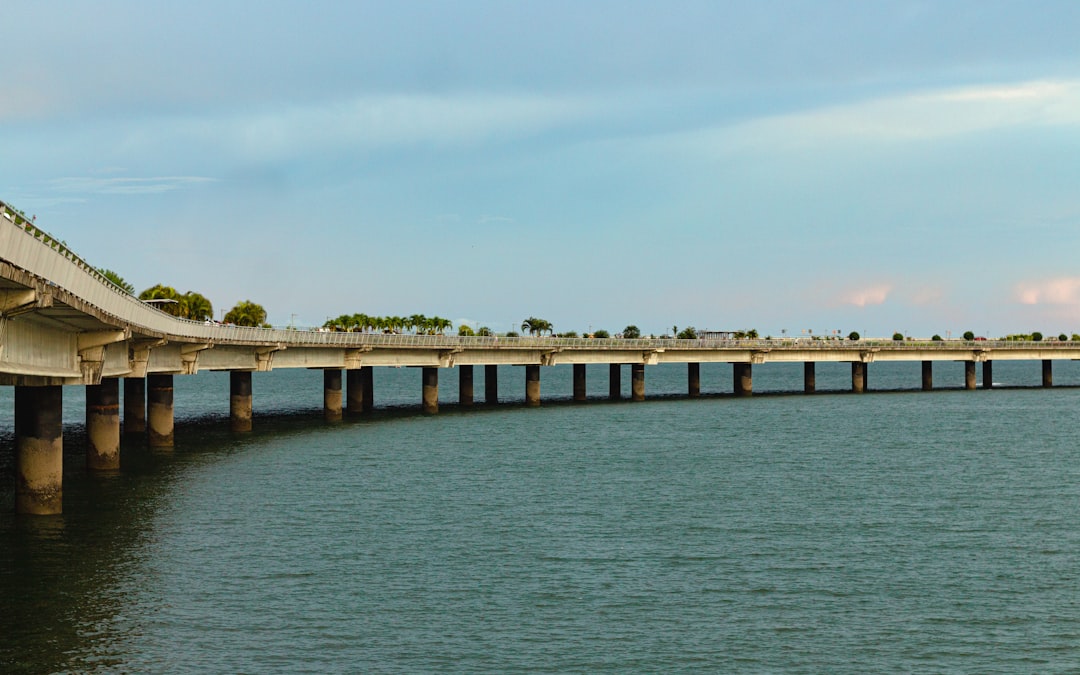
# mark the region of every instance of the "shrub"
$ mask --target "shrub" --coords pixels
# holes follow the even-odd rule
[[[515,331],[508,331],[505,335],[505,337],[519,337],[519,334]]]
[[[938,334],[934,334],[931,339],[932,339],[932,341],[938,342],[942,341],[942,337]]]
[[[593,338],[610,338],[610,333],[607,331],[602,329],[600,330],[596,330],[593,334]]]

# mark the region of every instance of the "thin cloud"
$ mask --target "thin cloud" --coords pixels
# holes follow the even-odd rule
[[[516,219],[504,216],[498,216],[482,215],[478,221],[480,224],[501,223],[514,223]]]
[[[1015,286],[1015,297],[1021,304],[1032,305],[1074,305],[1080,303],[1080,277],[1062,277],[1048,280],[1021,282]]]
[[[890,284],[877,284],[866,288],[858,289],[843,295],[840,302],[860,307],[884,304],[894,287]]]
[[[57,179],[51,182],[53,188],[60,192],[88,194],[120,194],[127,195],[160,194],[215,181],[211,178],[190,176],[168,176],[164,177],[132,178],[68,177]]]

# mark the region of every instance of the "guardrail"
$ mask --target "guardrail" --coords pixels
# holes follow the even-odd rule
[[[640,338],[569,338],[522,336],[516,337],[424,335],[244,327],[181,319],[143,302],[116,285],[54,237],[38,228],[19,211],[0,201],[0,258],[64,289],[105,314],[115,317],[119,326],[130,326],[137,332],[161,334],[179,341],[200,341],[265,345],[439,349],[477,348],[488,349],[691,350],[815,350],[846,351],[886,350],[1013,350],[1080,348],[1080,342],[1062,341],[1030,342],[991,340],[965,341],[898,341],[882,339],[843,340],[800,338],[720,340],[714,339]]]

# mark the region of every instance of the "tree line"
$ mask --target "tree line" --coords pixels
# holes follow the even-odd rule
[[[157,284],[140,292],[137,296],[142,301],[160,301],[154,303],[161,311],[180,318],[198,321],[213,321],[214,311],[211,301],[203,295],[193,291],[179,292],[175,288],[161,284]],[[223,316],[223,323],[241,326],[262,327],[271,327],[267,320],[267,312],[262,306],[249,300],[239,302]],[[99,269],[100,273],[121,290],[135,296],[134,287],[113,270]]]
[[[340,315],[325,322],[323,328],[336,331],[355,332],[362,332],[373,331],[397,333],[408,331],[418,334],[442,334],[453,327],[453,323],[449,320],[438,316],[429,317],[422,314],[414,314],[407,316],[373,316],[362,313]]]

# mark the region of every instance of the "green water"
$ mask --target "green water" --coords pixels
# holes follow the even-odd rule
[[[592,402],[571,404],[568,369],[544,369],[545,406],[463,410],[447,404],[437,417],[418,416],[419,374],[412,370],[377,372],[376,399],[383,411],[367,419],[328,426],[320,420],[321,374],[284,372],[255,377],[256,432],[238,436],[226,432],[227,376],[177,378],[177,448],[164,454],[126,442],[120,475],[90,476],[80,467],[81,431],[76,423],[66,433],[65,514],[44,519],[0,515],[0,672],[260,673],[275,672],[895,672],[1062,673],[1080,670],[1080,388],[918,392],[918,364],[870,370],[875,393],[681,398],[686,369],[648,368],[650,401],[606,403],[606,369],[589,370]],[[755,369],[755,390],[793,391],[801,387],[801,369]],[[1038,383],[1038,364],[995,364],[995,379],[1006,386]],[[704,392],[730,391],[730,368],[702,369]],[[818,389],[850,383],[850,370],[818,368]],[[500,391],[520,401],[524,386],[520,369],[507,369]],[[962,384],[962,367],[934,374],[945,388]],[[81,403],[73,389],[67,417],[77,422]],[[1062,366],[1054,379],[1068,385],[1077,374]]]

